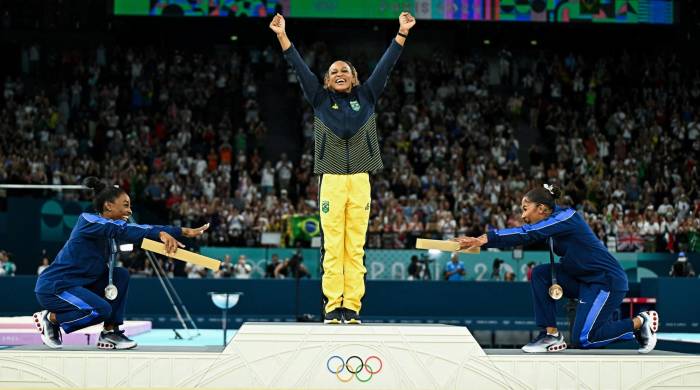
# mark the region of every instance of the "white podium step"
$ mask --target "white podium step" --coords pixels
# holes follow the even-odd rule
[[[700,389],[700,356],[658,352],[641,356],[634,351],[567,351],[555,354],[528,355],[516,350],[482,350],[465,327],[442,325],[408,325],[402,324],[340,325],[263,323],[245,323],[225,350],[194,348],[145,348],[129,351],[103,351],[73,348],[61,351],[33,347],[0,349],[0,387],[143,388],[157,387],[184,388],[270,389],[591,389]]]

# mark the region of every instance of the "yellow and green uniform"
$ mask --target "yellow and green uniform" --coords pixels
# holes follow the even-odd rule
[[[350,93],[336,93],[324,88],[302,59],[293,45],[283,53],[295,70],[306,100],[314,107],[315,154],[314,173],[319,175],[320,192],[319,201],[322,241],[321,255],[322,269],[322,285],[326,314],[341,306],[359,313],[364,292],[364,279],[366,271],[364,264],[364,246],[370,211],[371,193],[369,174],[381,170],[383,166],[380,153],[374,108],[379,96],[385,87],[390,72],[401,54],[402,47],[394,39],[365,83],[354,87]]]

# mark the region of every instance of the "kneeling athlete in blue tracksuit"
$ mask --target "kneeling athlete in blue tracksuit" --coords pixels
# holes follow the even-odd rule
[[[95,194],[93,204],[98,214],[82,213],[72,231],[69,239],[49,267],[40,274],[34,290],[38,301],[44,310],[34,314],[35,323],[41,333],[42,341],[51,348],[60,348],[62,344],[60,328],[69,333],[104,321],[104,330],[100,335],[97,346],[104,349],[127,349],[135,347],[137,343],[125,336],[118,328],[123,323],[129,279],[129,272],[123,268],[113,268],[113,282],[118,292],[115,300],[105,300],[105,288],[108,284],[108,270],[107,259],[113,254],[118,242],[139,243],[145,237],[164,242],[167,253],[174,253],[181,244],[175,237],[198,237],[208,228],[208,224],[196,229],[174,227],[131,224],[126,222],[131,214],[131,206],[128,194],[118,186],[107,186],[96,178],[90,177],[85,180],[85,186],[93,189]]]
[[[561,257],[560,263],[554,265],[557,280],[563,289],[564,297],[580,299],[570,343],[579,348],[597,348],[618,341],[636,338],[640,344],[639,353],[649,353],[655,346],[659,320],[656,311],[644,311],[632,319],[612,320],[612,314],[620,305],[628,290],[628,282],[625,272],[617,261],[594,234],[582,217],[573,209],[556,206],[555,201],[562,193],[554,186],[545,185],[529,191],[522,199],[522,219],[526,224],[516,228],[493,230],[479,237],[460,237],[456,239],[462,248],[480,246],[488,248],[502,248],[528,244],[549,239],[553,240],[554,252]],[[556,302],[547,294],[551,283],[551,264],[543,264],[534,268],[531,281],[536,323],[543,330],[537,338],[521,349],[526,352],[553,352],[567,349],[563,336],[556,328]]]

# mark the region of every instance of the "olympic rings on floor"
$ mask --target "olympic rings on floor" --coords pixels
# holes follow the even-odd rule
[[[352,380],[354,375],[351,373],[348,377],[344,378],[341,378],[340,373],[343,369],[340,365],[336,370],[336,377],[342,382],[346,383]]]
[[[329,358],[327,362],[327,370],[333,374],[338,374],[343,371],[345,366],[345,362],[344,359],[339,356],[335,355]],[[341,361],[339,368],[335,371],[331,370],[330,364],[333,359],[337,359]]]
[[[381,371],[383,367],[383,363],[381,359],[379,357],[372,355],[374,356],[369,356],[364,363],[365,369],[368,373],[373,374],[371,375],[377,374]],[[378,362],[379,366],[380,367],[376,370],[371,371],[370,368],[371,368],[369,364],[370,359],[374,359]]]
[[[360,356],[352,355],[346,359],[344,359],[340,356],[334,355],[329,357],[326,363],[326,367],[330,373],[335,375],[339,381],[346,383],[351,381],[354,377],[360,382],[368,382],[377,374],[381,372],[383,368],[383,361],[377,355],[372,355],[363,360]],[[349,374],[345,376],[340,375],[346,370]],[[363,375],[361,376],[362,371],[366,372],[368,376]]]

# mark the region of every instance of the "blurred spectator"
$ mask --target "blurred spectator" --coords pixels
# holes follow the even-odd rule
[[[198,279],[205,278],[208,276],[208,272],[206,268],[202,266],[190,263],[186,264],[185,271],[187,275],[187,278]],[[150,266],[147,262],[146,264],[145,271],[147,272]]]
[[[505,261],[499,258],[495,258],[492,264],[492,268],[491,279],[494,280],[500,280],[501,278],[501,266],[504,262]]]
[[[464,264],[459,259],[459,253],[452,253],[451,260],[447,263],[445,267],[444,276],[445,280],[452,281],[459,281],[463,280],[466,273],[464,268]]]
[[[408,271],[407,280],[422,280],[424,272],[423,271],[424,265],[420,263],[417,255],[411,256],[409,267],[408,267],[407,273]]]
[[[276,278],[292,278],[294,277],[299,278],[306,277],[310,277],[310,273],[303,263],[303,257],[300,251],[297,251],[291,258],[279,263],[275,270],[274,274]]]
[[[3,250],[0,250],[0,276],[6,276],[11,277],[15,276],[16,269],[16,265],[11,259],[11,254]]]
[[[7,254],[4,250],[0,250],[0,276],[6,276],[6,272],[5,265],[8,260],[8,258]]]
[[[215,277],[218,278],[230,278],[233,274],[233,266],[231,260],[231,255],[227,254],[225,254],[224,259],[220,265],[220,269],[216,272]]]
[[[280,264],[279,257],[277,254],[272,254],[271,259],[271,261],[266,265],[265,272],[265,278],[275,278],[275,271]]]
[[[293,166],[292,162],[288,160],[286,153],[282,153],[280,157],[280,161],[276,164],[275,170],[278,175],[280,189],[287,190],[289,189],[289,185],[292,177]]]
[[[502,279],[506,282],[511,282],[515,281],[516,277],[515,273],[511,271],[507,271],[504,275],[504,279]]]
[[[42,257],[41,262],[37,269],[37,275],[39,275],[50,265],[50,261],[48,257],[47,256],[43,256],[45,257]]]
[[[669,270],[669,275],[673,277],[695,277],[696,275],[692,265],[688,260],[687,256],[684,252],[680,252],[677,259],[672,266],[670,272]]]
[[[527,281],[531,281],[532,279],[532,273],[536,263],[531,261],[527,263]]]
[[[431,274],[429,269],[428,264],[431,260],[429,259],[427,255],[423,255],[422,254],[420,258],[414,254],[411,258],[411,261],[408,268],[408,280],[431,280]]]
[[[251,276],[253,270],[251,265],[247,263],[246,255],[241,254],[238,259],[238,262],[234,265],[233,270],[233,274],[236,279],[249,279]]]

